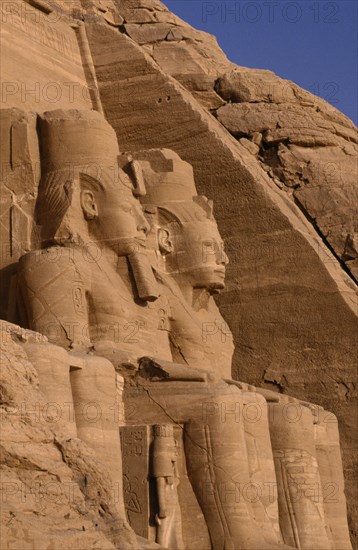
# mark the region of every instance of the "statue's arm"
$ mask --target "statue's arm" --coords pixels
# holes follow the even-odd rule
[[[89,289],[88,268],[74,252],[65,248],[57,248],[32,252],[22,257],[19,263],[18,280],[18,291],[21,297],[20,303],[25,310],[29,328],[47,336],[50,342],[69,349],[87,349],[90,345],[88,318],[87,296]]]
[[[159,381],[161,380],[166,381],[172,380],[181,381],[199,381],[203,382],[208,381],[214,381],[215,379],[211,372],[195,368],[188,365],[168,361],[151,357],[145,356],[138,359],[139,368],[138,373],[139,376],[144,378]]]

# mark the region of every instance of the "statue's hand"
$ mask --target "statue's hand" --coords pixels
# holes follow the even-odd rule
[[[258,389],[254,386],[240,381],[238,381],[231,379],[227,379],[223,380],[228,384],[230,385],[234,385],[240,388],[241,390],[249,392],[256,392],[257,390]]]
[[[112,362],[117,372],[123,373],[123,371],[129,372],[131,371],[135,372],[138,368],[136,357],[129,351],[119,348],[111,341],[107,341],[103,340],[94,343],[93,348],[96,355],[104,357]]]
[[[167,381],[172,380],[191,381],[195,380],[198,381],[206,381],[208,378],[208,372],[193,368],[188,365],[181,364],[145,356],[139,359],[139,375],[143,378],[153,380],[165,380]]]

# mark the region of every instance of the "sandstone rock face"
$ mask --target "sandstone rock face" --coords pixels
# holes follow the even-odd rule
[[[41,156],[41,174],[36,209],[41,248],[22,255],[18,264],[16,300],[18,314],[24,324],[48,336],[51,342],[42,348],[28,343],[25,349],[39,376],[39,386],[47,404],[55,404],[62,411],[67,404],[75,416],[66,420],[68,437],[87,443],[107,472],[112,489],[118,497],[110,499],[125,532],[125,508],[135,533],[168,548],[197,548],[192,517],[181,512],[188,507],[194,512],[201,543],[215,550],[229,545],[254,550],[265,548],[339,548],[350,550],[337,420],[331,416],[336,428],[328,432],[325,423],[328,412],[318,406],[231,380],[231,362],[234,349],[232,336],[212,297],[224,288],[225,270],[228,260],[213,214],[213,201],[197,194],[192,167],[170,149],[151,149],[120,156],[115,132],[99,112],[61,109],[39,115],[37,123]],[[337,485],[337,505],[328,507],[323,496],[332,483]],[[128,455],[122,471],[119,437],[119,417],[122,424],[122,446]],[[251,502],[245,492],[252,483],[259,489],[258,498]],[[300,414],[292,424],[284,414],[291,406]],[[123,337],[127,326],[137,328],[131,338]],[[299,499],[294,499],[293,483],[302,492]],[[248,410],[256,410],[255,422],[250,421]],[[277,495],[268,493],[268,488],[277,486]],[[95,408],[95,417],[88,414],[89,407]],[[241,498],[227,498],[234,491]]]
[[[16,262],[23,253],[30,250],[36,241],[36,236],[33,231],[33,223],[36,196],[40,175],[40,161],[38,144],[36,132],[36,116],[32,113],[26,113],[15,108],[1,110],[1,176],[2,180],[1,191],[1,214],[2,234],[1,267],[2,271],[1,282],[1,291],[2,295],[1,306],[2,318],[7,319],[13,318],[13,305],[8,299],[12,278],[16,270]]]
[[[137,544],[130,531],[126,529],[113,503],[112,487],[107,474],[88,446],[68,432],[67,416],[74,412],[60,407],[57,402],[48,403],[39,389],[39,383],[36,366],[29,361],[26,351],[26,345],[37,345],[40,353],[47,348],[46,338],[9,323],[1,322],[1,421],[2,474],[1,539],[4,547],[39,548],[102,548],[108,550],[116,548],[136,548]]]
[[[76,30],[70,25],[68,15],[62,10],[55,12],[52,8],[46,9],[47,2],[40,2],[38,8],[34,7],[37,3],[28,3],[16,0],[13,4],[2,4],[2,31],[1,45],[2,58],[1,62],[3,83],[2,90],[2,105],[8,104],[13,107],[21,108],[25,105],[31,110],[59,108],[61,106],[69,108],[75,104],[80,105],[84,108],[90,107],[91,102],[81,57],[83,53],[81,46],[77,39]],[[17,36],[16,42],[12,39]]]
[[[353,123],[343,114],[323,100],[304,90],[292,82],[281,79],[270,71],[250,69],[235,66],[226,59],[212,36],[194,29],[168,12],[159,3],[150,7],[152,16],[150,20],[137,17],[136,25],[125,25],[127,34],[148,51],[161,68],[184,85],[203,106],[212,112],[229,132],[239,139],[248,138],[259,145],[259,150],[253,153],[276,184],[288,193],[333,250],[339,260],[344,262],[353,276],[357,278],[357,176],[357,130]],[[225,107],[219,104],[225,100]]]
[[[2,373],[5,504],[2,521],[7,547],[20,543],[38,548],[139,548],[159,547],[133,535],[113,494],[113,461],[105,424],[92,428],[80,414],[75,421],[58,421],[55,410],[49,411],[50,396],[66,377],[65,395],[87,401],[95,385],[115,377],[109,361],[117,368],[116,385],[128,430],[128,464],[137,447],[139,430],[146,434],[147,449],[156,442],[153,481],[159,512],[140,534],[165,546],[215,549],[238,540],[247,548],[320,548],[349,549],[337,422],[332,410],[338,419],[352,539],[356,539],[356,415],[357,297],[353,280],[357,267],[356,128],[344,115],[320,99],[268,71],[240,68],[230,63],[211,36],[190,27],[155,0],[96,0],[89,2],[18,0],[10,12],[4,2],[6,31],[2,51],[6,53],[6,110],[2,112],[2,222],[5,252],[1,258],[4,302],[1,317],[47,333],[37,321],[46,312],[52,343],[61,345],[53,355],[59,383],[54,383],[47,339],[4,322],[6,365]],[[113,145],[105,147],[107,156],[130,150],[118,163],[134,185],[135,196],[141,199],[143,212],[135,214],[140,230],[163,231],[161,243],[149,236],[150,260],[159,274],[155,282],[143,254],[125,253],[116,266],[75,255],[79,244],[99,237],[93,192],[99,189],[92,177],[56,179],[67,159],[91,145],[87,165],[94,157],[101,168],[104,140],[90,141],[90,130],[106,127],[103,116],[113,128],[104,132]],[[187,268],[182,256],[173,261],[173,244],[182,243],[179,231],[172,233],[166,217],[176,215],[156,191],[148,201],[142,191],[157,179],[174,177],[173,195],[194,176],[198,191],[215,201],[215,217],[229,257],[225,290],[215,299],[190,288],[184,278],[169,285],[166,278]],[[202,492],[202,473],[212,462],[220,467],[216,483],[226,487],[226,474],[239,465],[240,483],[279,484],[279,497],[273,501],[265,494],[254,504],[237,503],[231,530],[212,528],[222,522]],[[258,406],[265,411],[262,422],[222,426],[213,414],[203,431],[197,403],[233,410]],[[55,181],[65,183],[66,220],[57,227],[59,209],[49,210],[38,206]],[[80,139],[45,132],[56,118],[64,128],[75,117],[94,123]],[[136,324],[140,339],[128,339],[121,324],[121,346],[113,335],[113,319]],[[296,424],[282,422],[267,412],[291,407],[304,411]],[[134,479],[127,476],[123,494],[127,510],[138,514]],[[219,239],[208,255],[223,265],[221,238],[209,239]],[[112,397],[110,380],[101,395],[104,410]],[[296,501],[286,482],[298,483],[303,496]],[[213,207],[202,198],[199,206],[210,221]],[[149,456],[139,459],[143,482],[150,463]],[[55,230],[49,237],[41,221],[41,214]],[[227,497],[223,498],[224,515],[231,517]],[[66,326],[81,328],[81,339]],[[235,346],[231,380],[229,358]],[[78,210],[80,192],[88,197]],[[51,252],[59,253],[59,262],[51,262]],[[56,167],[45,164],[53,153]],[[26,282],[26,292],[19,293],[18,285]],[[170,502],[167,516],[162,509],[165,501]],[[76,251],[67,257],[60,253],[67,249]],[[20,303],[13,298],[18,294],[27,297]],[[226,454],[223,438],[232,445]],[[60,358],[69,352],[71,363]],[[320,496],[311,495],[312,483]],[[300,440],[299,453],[292,447]]]
[[[342,261],[346,263],[353,276],[357,275],[357,268],[355,243],[357,231],[356,223],[357,215],[357,132],[353,124],[343,115],[322,101],[302,90],[292,82],[283,81],[266,71],[237,70],[220,77],[216,83],[216,91],[230,103],[216,110],[217,119],[237,138],[247,138],[260,146],[256,154],[276,184],[287,190],[312,223]]]

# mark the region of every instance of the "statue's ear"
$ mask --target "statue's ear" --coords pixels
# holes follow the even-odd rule
[[[172,241],[170,237],[170,234],[168,230],[163,228],[159,228],[158,233],[158,239],[159,249],[161,253],[167,254],[173,252],[174,248]]]
[[[92,220],[98,217],[98,209],[94,194],[90,189],[85,189],[81,191],[80,197],[81,205],[84,216],[86,220]]]

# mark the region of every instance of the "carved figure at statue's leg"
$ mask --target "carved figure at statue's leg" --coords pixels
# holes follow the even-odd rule
[[[184,550],[184,544],[182,535],[181,516],[177,487],[179,483],[179,479],[177,467],[177,448],[173,433],[173,424],[154,425],[154,439],[152,453],[152,463],[153,475],[156,479],[157,486],[158,512],[156,515],[157,531],[156,542],[164,548],[169,548],[179,550]]]
[[[130,411],[130,418],[126,418],[126,424],[154,423],[171,421],[176,424],[184,424],[184,441],[188,475],[205,518],[208,527],[214,550],[222,549],[233,550],[260,550],[279,547],[267,540],[255,520],[251,505],[245,492],[250,484],[250,476],[248,468],[248,458],[242,416],[243,400],[238,389],[224,383],[144,382],[138,382],[138,387],[126,386],[124,391],[126,408]]]

